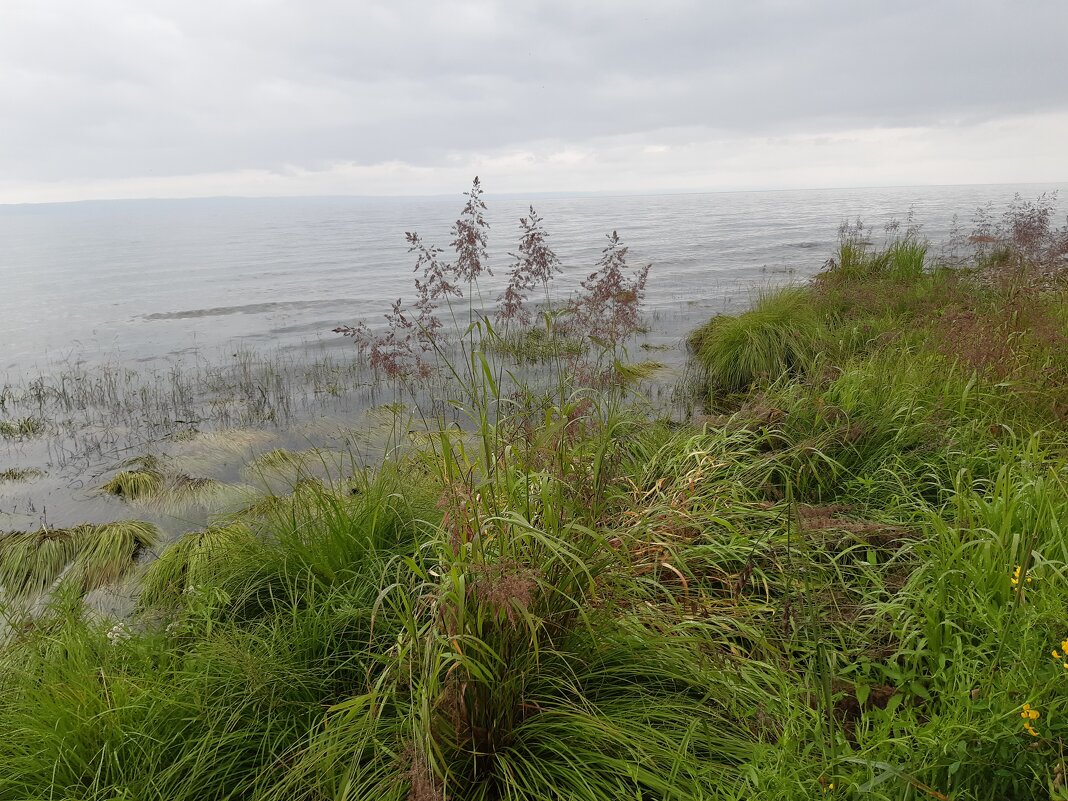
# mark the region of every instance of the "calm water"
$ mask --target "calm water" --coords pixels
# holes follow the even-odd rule
[[[460,195],[451,199],[243,199],[101,202],[0,208],[0,383],[53,369],[56,364],[80,360],[137,363],[170,359],[194,351],[209,358],[240,346],[293,348],[345,347],[329,329],[359,319],[378,320],[388,301],[411,293],[412,260],[405,250],[404,231],[418,230],[427,242],[447,247],[449,228],[463,204]],[[658,196],[540,198],[535,201],[567,272],[559,287],[565,293],[593,268],[607,232],[616,228],[631,248],[632,264],[652,263],[648,305],[660,334],[669,341],[726,306],[744,301],[755,286],[812,275],[830,254],[841,220],[859,217],[879,230],[891,218],[903,219],[910,209],[934,243],[945,238],[956,213],[967,227],[977,206],[990,202],[1002,207],[1017,192],[1033,200],[1040,192],[1068,188],[1049,184],[701,194]],[[496,298],[527,202],[490,198],[491,256],[498,277],[482,287],[487,301]]]
[[[316,449],[325,465],[374,460],[388,445],[387,434],[398,423],[378,413],[392,397],[353,358],[352,343],[330,332],[340,323],[379,321],[389,301],[411,293],[412,264],[403,232],[416,229],[428,242],[445,246],[463,199],[400,200],[312,199],[107,202],[0,208],[0,419],[40,418],[44,430],[29,437],[0,437],[0,469],[33,469],[36,479],[0,481],[0,531],[138,517],[159,523],[169,539],[204,524],[225,507],[207,503],[175,509],[130,504],[100,491],[101,484],[132,457],[148,452],[165,460],[167,471],[242,486],[259,494],[274,489],[246,467],[250,459],[273,448]],[[992,202],[1000,209],[1019,191],[1026,199],[1061,187],[1028,185],[654,196],[541,198],[536,201],[566,270],[558,289],[565,296],[595,267],[606,233],[616,228],[631,248],[632,265],[653,264],[647,302],[656,360],[666,364],[648,388],[649,400],[671,407],[684,360],[683,335],[714,313],[743,306],[760,286],[804,279],[818,270],[831,253],[841,221],[861,217],[880,234],[884,223],[912,212],[937,250],[958,213],[967,229],[977,206]],[[501,291],[525,202],[490,198],[491,258],[498,275],[482,286],[488,303]],[[450,390],[429,385],[420,391],[438,401]]]

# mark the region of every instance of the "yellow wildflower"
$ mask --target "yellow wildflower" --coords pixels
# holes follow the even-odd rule
[[[1017,565],[1010,580],[1013,587],[1016,587],[1020,584],[1022,571],[1022,566]],[[1033,580],[1029,574],[1025,580],[1025,584],[1031,584]]]
[[[1019,716],[1025,720],[1023,725],[1025,732],[1037,738],[1039,734],[1032,724],[1035,721],[1041,716],[1040,711],[1032,707],[1029,703],[1025,703]]]

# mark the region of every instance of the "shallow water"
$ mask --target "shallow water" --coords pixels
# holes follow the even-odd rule
[[[404,231],[419,231],[426,242],[448,247],[450,226],[462,207],[461,195],[445,199],[234,199],[100,202],[0,207],[0,384],[31,371],[49,371],[55,363],[80,360],[137,363],[197,353],[212,359],[234,346],[346,347],[330,329],[358,319],[379,320],[386,302],[411,293],[412,259],[406,251]],[[1017,192],[1028,198],[1059,187],[1000,185],[605,197],[540,197],[534,201],[566,270],[559,287],[566,292],[592,270],[608,232],[616,228],[631,249],[632,264],[652,263],[647,305],[661,320],[662,333],[676,336],[763,283],[814,274],[829,255],[840,222],[859,217],[879,230],[890,218],[904,219],[911,209],[933,242],[944,240],[957,213],[967,226],[976,207],[991,201],[1001,207]],[[491,254],[497,278],[482,285],[486,301],[497,297],[527,200],[488,198]]]
[[[231,482],[249,482],[241,467],[251,458],[274,448],[328,447],[371,456],[384,448],[381,425],[367,409],[391,400],[353,361],[352,343],[330,332],[338,324],[379,320],[391,300],[411,293],[413,260],[406,250],[404,231],[419,231],[427,243],[448,247],[450,227],[464,200],[456,198],[371,200],[350,198],[99,202],[0,208],[0,391],[0,418],[37,414],[49,421],[46,435],[19,441],[0,439],[0,472],[9,467],[40,468],[45,476],[27,483],[0,482],[0,530],[134,517],[159,520],[172,536],[203,524],[211,510],[190,508],[177,515],[132,508],[97,489],[124,460],[146,451],[171,456],[175,471]],[[653,391],[663,398],[685,359],[680,343],[686,333],[715,313],[743,306],[758,287],[808,278],[830,257],[841,221],[860,217],[880,235],[884,224],[912,213],[938,251],[958,216],[966,232],[976,207],[992,202],[999,212],[1017,192],[1030,199],[1068,185],[1001,185],[607,197],[541,197],[534,200],[565,268],[557,292],[566,296],[594,267],[609,231],[617,230],[629,247],[632,266],[652,263],[646,307],[652,329],[645,342],[658,350],[640,357],[661,360],[670,367]],[[497,275],[482,284],[482,301],[492,304],[503,284],[527,200],[489,197],[491,264]]]

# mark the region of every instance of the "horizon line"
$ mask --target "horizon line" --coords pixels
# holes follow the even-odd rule
[[[485,192],[483,196],[488,200],[506,200],[524,198],[584,198],[639,197],[689,195],[843,191],[882,189],[905,189],[992,186],[1042,186],[1068,184],[1068,180],[1045,181],[1011,181],[960,183],[873,184],[869,185],[727,189],[572,190],[545,190],[533,192]],[[73,200],[24,201],[0,202],[0,209],[88,204],[155,202],[240,201],[319,200],[340,200],[394,201],[413,200],[453,200],[462,192],[424,194],[387,194],[383,195],[338,193],[323,194],[263,195],[222,194],[216,195],[118,197],[85,198]]]

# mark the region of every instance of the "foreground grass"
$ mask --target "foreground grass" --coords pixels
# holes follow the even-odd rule
[[[461,409],[467,426],[431,426],[431,436],[375,469],[332,483],[302,477],[288,496],[270,498],[173,544],[143,570],[139,611],[123,622],[84,615],[76,582],[60,587],[46,612],[20,620],[0,653],[0,799],[809,799],[1064,799],[1064,741],[1068,734],[1068,538],[1067,331],[1063,289],[1028,286],[1024,276],[925,268],[923,247],[909,241],[878,252],[846,240],[836,264],[813,283],[763,297],[746,315],[714,321],[694,335],[695,356],[707,379],[707,416],[696,424],[657,423],[634,411],[618,381],[593,390],[564,380],[549,395],[502,398],[475,350]],[[130,500],[166,486],[154,475],[112,480]],[[293,456],[272,452],[259,466],[290,466]],[[53,558],[47,573],[54,584],[64,566]]]

